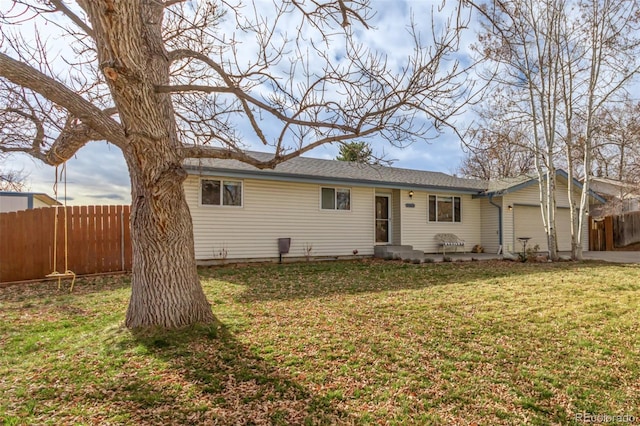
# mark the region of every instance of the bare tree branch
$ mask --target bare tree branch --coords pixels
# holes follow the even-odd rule
[[[0,169],[0,191],[6,191],[21,192],[26,189],[25,177],[23,173],[13,170]]]
[[[437,8],[426,9],[424,15],[397,25],[401,53],[367,45],[374,15],[368,0],[291,0],[264,2],[234,0],[192,2],[171,0],[77,1],[84,14],[62,0],[20,0],[18,8],[0,6],[0,72],[1,110],[0,144],[6,152],[22,151],[54,164],[67,158],[88,142],[102,137],[119,147],[126,161],[131,180],[133,253],[132,294],[125,325],[133,328],[153,326],[176,327],[213,320],[212,310],[201,288],[195,266],[193,230],[183,183],[187,176],[183,161],[189,157],[230,158],[267,169],[325,144],[378,137],[397,147],[436,137],[445,125],[455,128],[453,121],[472,92],[465,77],[468,70],[456,60],[461,32],[471,18],[460,0],[437,21],[432,17]],[[52,23],[53,35],[72,47],[73,55],[55,45],[49,35],[21,33],[23,23]],[[274,155],[266,161],[253,158],[247,149],[259,143]],[[118,118],[111,118],[113,107]]]
[[[271,169],[278,165],[278,164],[299,156],[319,146],[334,142],[342,142],[351,140],[360,136],[367,136],[378,132],[382,129],[377,128],[373,128],[360,135],[352,135],[352,134],[322,138],[305,146],[287,153],[276,153],[272,159],[267,161],[260,161],[241,150],[223,149],[207,146],[191,145],[193,146],[185,146],[180,149],[181,156],[184,158],[206,158],[235,159],[254,166],[260,169]]]
[[[162,3],[164,7],[169,7],[174,5],[176,4],[183,3],[187,0],[167,0]]]
[[[273,115],[278,119],[287,123],[303,126],[312,126],[320,128],[325,128],[336,129],[347,132],[357,132],[357,128],[338,124],[304,120],[300,120],[286,116],[276,109],[266,103],[254,98],[238,88],[226,87],[198,86],[199,85],[179,85],[175,86],[156,86],[157,93],[175,93],[192,92],[215,93],[232,93],[246,102],[246,104],[250,103]],[[256,130],[261,131],[253,114],[247,104],[246,109],[251,112],[247,115],[253,116]],[[390,110],[391,107],[384,111],[380,111],[376,113],[381,115]],[[371,117],[370,115],[364,116],[362,122]]]
[[[58,11],[62,13],[67,16],[70,20],[85,32],[88,36],[93,37],[93,31],[90,26],[86,23],[78,16],[74,13],[60,0],[49,0],[54,7],[54,11]]]
[[[57,81],[0,52],[0,76],[20,86],[27,87],[66,109],[75,117],[87,126],[99,133],[103,139],[107,140],[122,148],[126,147],[128,143],[121,126],[101,110]],[[57,164],[67,159],[84,144],[78,145],[74,139],[65,139],[56,146],[55,157],[52,164]]]

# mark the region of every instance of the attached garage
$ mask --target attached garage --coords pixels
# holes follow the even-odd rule
[[[502,222],[498,218],[498,223],[503,226],[497,232],[505,252],[517,253],[522,251],[522,245],[517,237],[530,237],[526,248],[538,245],[541,252],[548,252],[547,240],[544,228],[540,206],[540,189],[536,178],[532,176],[522,177],[505,179],[491,183],[489,192],[482,195],[488,198],[487,212],[495,210],[502,214]],[[571,252],[571,237],[570,208],[568,177],[564,171],[557,170],[555,198],[557,204],[556,215],[556,230],[558,250],[562,252]],[[581,183],[573,179],[573,201],[579,201],[582,194]],[[489,241],[493,235],[490,230],[489,216],[487,216],[488,223],[483,225],[483,241]],[[587,226],[583,226],[582,235],[582,247],[584,251],[588,250],[588,238],[589,230]],[[605,200],[591,192],[590,204],[601,203]],[[587,217],[582,217],[586,225]]]
[[[547,251],[547,240],[542,219],[541,210],[539,206],[520,205],[514,205],[513,210],[514,247],[516,251],[522,251],[522,245],[518,239],[520,237],[531,237],[526,246],[532,248],[537,244],[540,251]],[[556,213],[556,230],[558,246],[558,251],[571,251],[571,236],[570,213],[569,208],[564,208],[558,207]]]

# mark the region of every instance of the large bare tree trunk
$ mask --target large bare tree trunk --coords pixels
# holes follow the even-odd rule
[[[90,141],[106,140],[121,149],[129,169],[132,191],[133,280],[131,301],[125,323],[130,327],[174,327],[215,320],[196,274],[191,217],[182,187],[186,175],[181,165],[184,158],[232,158],[261,169],[270,168],[324,144],[380,136],[398,146],[425,137],[446,125],[477,92],[461,83],[468,70],[456,60],[447,60],[459,48],[461,30],[471,18],[462,0],[440,32],[423,38],[412,18],[408,34],[415,49],[402,68],[388,66],[382,54],[358,43],[350,23],[366,28],[373,15],[367,2],[332,0],[324,2],[272,2],[266,10],[260,2],[200,2],[165,0],[76,0],[80,9],[63,0],[24,0],[18,9],[2,15],[0,62],[0,124],[17,130],[0,133],[0,152],[25,152],[51,165],[62,164]],[[25,21],[50,24],[56,30],[49,40],[71,41],[72,60],[56,48],[49,52],[47,41],[32,32],[21,36]],[[247,141],[260,142],[274,154],[271,159],[256,158],[243,149]],[[335,63],[326,53],[335,42],[344,43],[345,56]],[[301,18],[293,37],[278,37],[291,29],[289,15]],[[239,26],[229,32],[222,18],[227,12]],[[252,42],[253,58],[238,53],[238,47]],[[280,66],[289,56],[300,59],[289,68]],[[42,71],[28,64],[36,62]]]
[[[192,222],[182,185],[187,175],[181,165],[174,110],[169,94],[156,93],[156,86],[170,84],[169,61],[162,37],[163,6],[161,2],[144,0],[121,2],[86,2],[84,6],[92,22],[100,64],[109,86],[129,143],[122,150],[130,172],[132,191],[132,234],[133,256],[132,293],[125,324],[131,328],[154,326],[173,328],[195,323],[212,321],[214,317],[198,279],[195,261]]]
[[[211,322],[214,318],[210,306],[206,299],[198,278],[195,260],[192,222],[182,185],[186,175],[178,160],[168,165],[159,164],[151,165],[147,154],[144,164],[144,170],[140,170],[140,165],[129,161],[129,168],[132,185],[132,211],[131,220],[133,255],[132,293],[126,317],[126,327],[133,328],[156,326],[174,328],[196,323]]]

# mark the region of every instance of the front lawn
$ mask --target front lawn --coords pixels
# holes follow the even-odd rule
[[[127,276],[79,280],[73,293],[57,292],[54,282],[0,288],[0,418],[5,424],[487,424],[577,424],[576,415],[634,416],[640,423],[640,266],[591,263],[525,264],[492,261],[417,265],[372,261],[230,266],[201,270],[203,285],[220,323],[166,334],[132,333],[121,327],[130,290]]]

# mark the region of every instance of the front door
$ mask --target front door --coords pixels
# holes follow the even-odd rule
[[[376,195],[375,200],[375,242],[380,244],[389,243],[390,241],[390,195]]]

